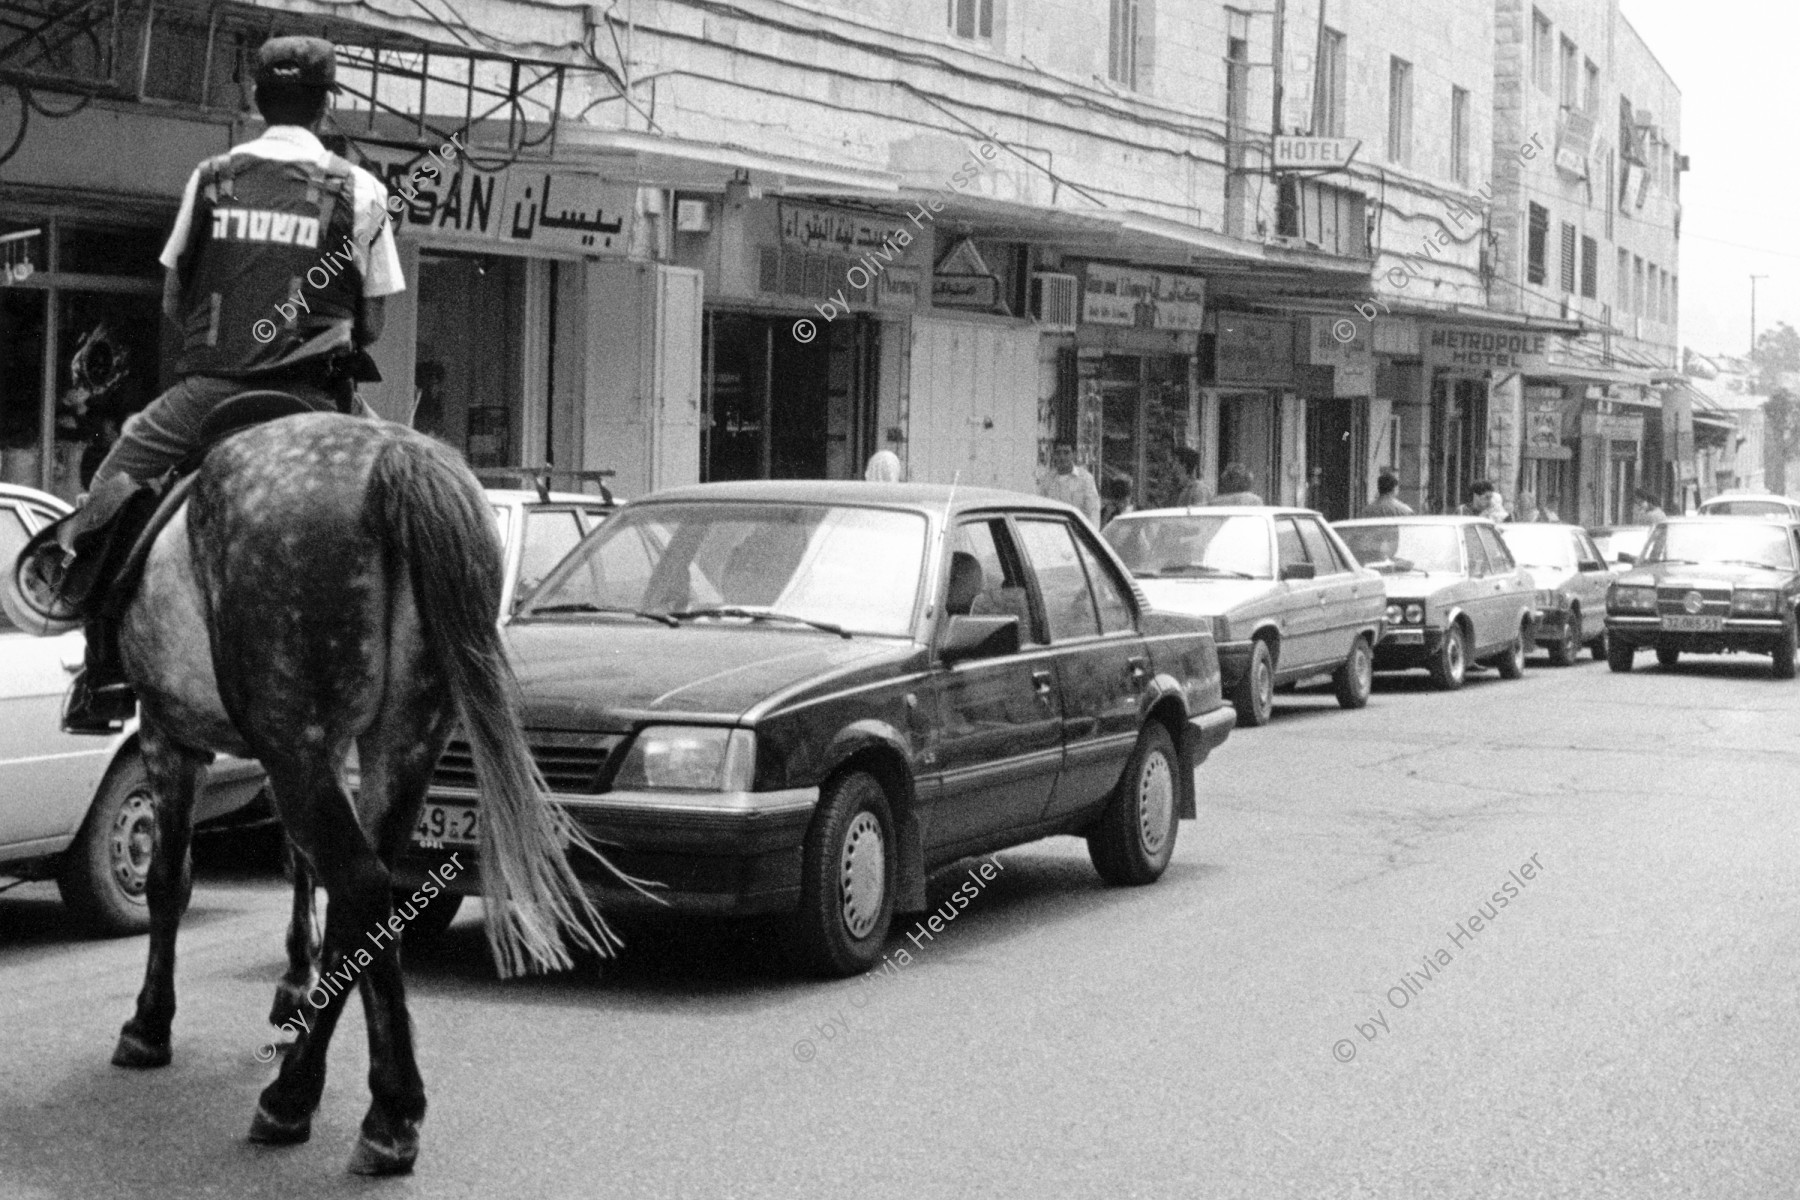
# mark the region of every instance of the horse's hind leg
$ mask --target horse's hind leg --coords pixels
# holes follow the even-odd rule
[[[418,1126],[424,1115],[425,1100],[406,1000],[400,953],[406,921],[414,920],[438,890],[433,884],[395,905],[390,896],[384,896],[383,912],[390,935],[360,981],[369,1041],[371,1106],[362,1124],[362,1134],[349,1167],[360,1174],[388,1174],[410,1170],[418,1150]],[[406,697],[415,703],[395,703],[359,742],[362,776],[359,806],[373,826],[379,857],[390,868],[406,845],[428,789],[429,777],[449,735],[448,720],[421,697]]]
[[[288,967],[277,987],[269,1018],[270,1025],[303,1028],[305,997],[317,982],[321,950],[315,895],[316,881],[307,860],[290,841],[286,841],[286,851],[291,867],[293,882],[292,910],[286,944]]]
[[[144,1068],[164,1066],[171,1060],[171,1027],[176,1005],[174,985],[175,947],[178,927],[191,895],[191,842],[193,805],[211,755],[174,744],[148,712],[140,727],[140,745],[155,797],[155,836],[145,890],[151,923],[146,977],[132,1018],[124,1025],[111,1062],[120,1067]]]

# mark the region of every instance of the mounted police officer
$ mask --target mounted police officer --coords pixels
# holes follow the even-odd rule
[[[268,126],[263,135],[201,164],[190,178],[161,262],[167,268],[163,308],[182,333],[176,384],[129,421],[95,475],[88,501],[58,536],[63,546],[80,557],[99,554],[106,527],[143,485],[164,476],[200,446],[203,421],[222,402],[249,389],[285,391],[316,410],[349,412],[356,408],[355,382],[380,378],[364,350],[381,333],[383,297],[403,290],[400,263],[385,209],[386,191],[373,175],[326,151],[317,135],[336,85],[334,46],[312,37],[279,37],[265,41],[258,54],[254,100]],[[114,621],[95,612],[104,581],[87,589],[87,661],[76,681],[63,724],[70,732],[107,733],[134,712],[135,698],[124,677]]]

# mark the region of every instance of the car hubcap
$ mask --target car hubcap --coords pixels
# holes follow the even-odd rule
[[[1142,844],[1146,853],[1153,857],[1160,854],[1166,842],[1174,806],[1173,771],[1165,755],[1157,753],[1147,759],[1140,774],[1138,789],[1138,803]]]
[[[147,792],[135,791],[124,802],[110,831],[108,845],[110,870],[116,882],[123,891],[136,898],[144,894],[154,844],[155,820],[153,800]]]
[[[1460,678],[1464,672],[1462,641],[1459,633],[1453,631],[1449,636],[1449,640],[1446,650],[1448,673],[1452,679]]]
[[[1255,686],[1255,699],[1259,712],[1267,712],[1272,706],[1272,669],[1265,659],[1257,664]]]
[[[842,915],[845,927],[853,937],[864,938],[873,930],[881,912],[885,885],[885,851],[880,824],[874,814],[865,811],[857,814],[846,831],[843,841],[840,868]]]
[[[1367,695],[1372,690],[1372,654],[1366,644],[1359,642],[1355,653],[1353,667],[1354,685],[1359,696]]]

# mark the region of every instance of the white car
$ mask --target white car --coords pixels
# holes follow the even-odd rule
[[[1695,513],[1701,516],[1745,516],[1800,521],[1800,500],[1764,492],[1727,492],[1702,502]]]
[[[81,665],[85,648],[80,631],[42,639],[18,630],[0,613],[0,879],[55,879],[66,903],[91,929],[110,934],[143,932],[150,921],[144,891],[152,843],[154,812],[152,795],[137,744],[135,721],[111,737],[67,735],[60,731],[60,714],[73,672]],[[63,501],[33,489],[0,483],[0,562],[7,570],[31,534],[70,510]],[[222,757],[210,767],[207,789],[196,805],[196,821],[216,823],[243,815],[262,787],[263,771],[255,762]]]

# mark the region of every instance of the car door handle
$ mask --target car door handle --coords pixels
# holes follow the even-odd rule
[[[1049,700],[1053,687],[1053,672],[1046,670],[1039,670],[1032,673],[1035,690],[1041,698]]]
[[[1141,685],[1144,681],[1148,672],[1148,663],[1145,657],[1133,657],[1128,660],[1128,673],[1131,680],[1136,684]]]

